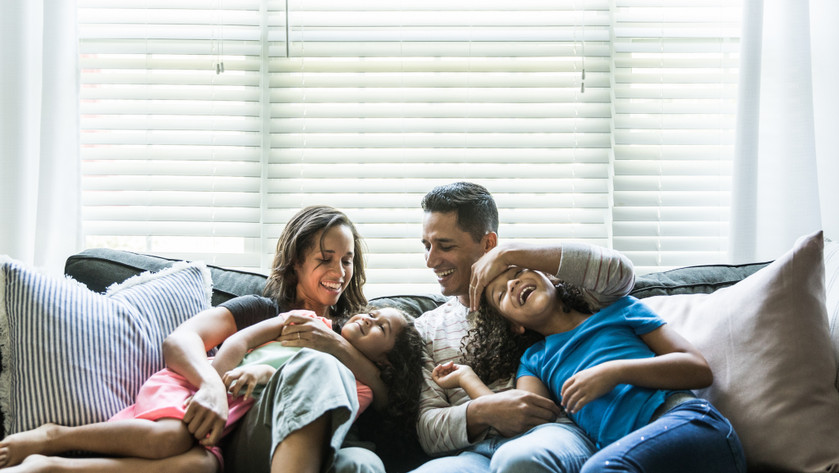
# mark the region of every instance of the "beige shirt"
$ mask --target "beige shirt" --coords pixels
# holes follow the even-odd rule
[[[431,378],[432,369],[439,364],[451,361],[462,364],[461,342],[469,330],[468,308],[462,305],[456,297],[452,297],[443,305],[424,314],[416,320],[415,325],[425,342],[423,361],[424,386],[421,394],[419,418],[417,428],[420,444],[428,454],[438,455],[459,450],[471,445],[468,438],[466,416],[466,411],[470,398],[463,389],[442,389]],[[598,309],[610,304],[628,293],[633,287],[635,277],[632,264],[624,255],[609,249],[583,244],[563,244],[561,262],[556,275],[561,279],[582,288],[593,307]],[[499,392],[513,388],[513,378],[503,382],[497,382],[489,386],[492,391]],[[475,442],[495,433],[490,431]]]

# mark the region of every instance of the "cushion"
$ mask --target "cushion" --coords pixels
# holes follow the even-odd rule
[[[369,302],[372,307],[382,308],[383,307],[393,307],[401,310],[413,318],[417,318],[426,312],[434,309],[446,302],[447,297],[440,294],[430,294],[416,295],[384,296],[371,299]]]
[[[165,258],[158,256],[104,248],[94,248],[85,250],[68,258],[65,264],[64,273],[83,283],[93,291],[102,292],[111,284],[147,271],[157,271],[171,266],[180,260]],[[251,272],[230,269],[209,265],[213,286],[212,306],[216,306],[234,297],[252,294],[262,294],[267,279],[265,275]]]
[[[714,373],[714,385],[696,393],[715,404],[732,422],[742,441],[750,469],[786,470],[800,472],[839,472],[839,393],[834,386],[837,364],[831,345],[825,308],[825,281],[822,232],[801,238],[790,251],[772,263],[736,284],[713,293],[651,297],[643,300],[698,348],[707,359]]]
[[[839,242],[833,241],[826,241],[824,250],[825,270],[826,307],[831,339],[834,355],[839,366]],[[835,385],[839,391],[839,370],[837,370]]]
[[[726,265],[722,264],[691,266],[660,272],[656,272],[638,276],[631,294],[638,298],[645,298],[650,296],[699,293],[711,293],[719,289],[733,285],[768,265],[768,262],[733,265]]]
[[[46,422],[53,422],[65,425],[80,425],[105,420],[131,403],[143,382],[152,374],[163,367],[162,344],[165,337],[182,322],[200,311],[210,307],[211,283],[209,272],[203,264],[180,263],[156,273],[142,274],[109,288],[105,294],[96,293],[74,280],[41,273],[5,256],[0,256],[0,349],[3,365],[0,375],[0,410],[4,415],[5,432],[9,434],[34,428]]]

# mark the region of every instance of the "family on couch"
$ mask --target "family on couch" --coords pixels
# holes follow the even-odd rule
[[[189,442],[186,449],[161,459],[143,456],[143,449],[117,450],[119,422],[95,426],[111,434],[89,444],[54,443],[54,426],[12,435],[0,441],[0,465],[9,471],[120,470],[216,471],[224,463],[234,471],[288,471],[383,472],[384,465],[374,452],[344,440],[359,411],[358,382],[372,390],[373,404],[389,425],[414,425],[423,450],[436,457],[416,471],[598,471],[693,471],[746,471],[742,448],[729,423],[707,402],[685,394],[687,390],[710,385],[710,369],[698,351],[627,294],[635,281],[631,263],[617,252],[585,245],[538,247],[497,244],[498,215],[494,200],[484,187],[469,183],[456,183],[432,189],[423,200],[423,239],[428,267],[434,270],[447,303],[412,322],[401,316],[387,318],[382,311],[369,311],[361,288],[365,282],[361,238],[345,214],[327,207],[306,207],[288,223],[280,239],[264,297],[243,296],[197,314],[177,328],[163,344],[167,367],[181,376],[193,389],[175,421],[179,435],[196,438],[201,447]],[[221,356],[233,337],[265,322],[275,323],[271,338],[285,347],[304,347],[271,376],[256,374],[242,382],[268,384],[225,442],[223,463],[205,448],[217,446],[231,419],[225,369],[215,370],[206,353],[221,344]],[[71,458],[38,456],[77,449],[103,453],[104,458]],[[581,363],[553,370],[566,360],[553,351],[570,348],[580,350],[567,358]],[[173,423],[169,416],[158,420],[136,419],[124,429],[148,423]],[[322,317],[343,328],[344,338],[310,315]],[[487,374],[499,375],[480,378],[490,385],[477,384],[474,373]],[[495,333],[477,331],[488,328],[495,314]],[[82,439],[84,426],[68,439]],[[474,372],[462,362],[475,361]],[[486,317],[473,328],[474,317]]]

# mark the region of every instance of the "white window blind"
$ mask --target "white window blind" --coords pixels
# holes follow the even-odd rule
[[[368,295],[438,291],[422,255],[420,198],[434,186],[460,179],[487,185],[499,204],[502,239],[589,241],[626,251],[640,269],[704,262],[724,249],[738,26],[728,2],[661,2],[612,2],[608,0],[430,1],[369,0],[207,1],[80,0],[84,227],[88,246],[110,246],[267,272],[277,237],[286,221],[305,204],[329,204],[345,210],[365,237],[368,249]]]
[[[617,0],[614,15],[613,89],[614,121],[614,247],[626,253],[641,272],[686,265],[725,262],[727,242],[736,101],[741,5],[726,0],[698,2],[690,1]]]

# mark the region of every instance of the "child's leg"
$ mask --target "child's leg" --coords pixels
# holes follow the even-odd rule
[[[729,422],[705,400],[693,400],[680,405],[649,424],[608,445],[592,456],[583,466],[581,473],[608,473],[627,472],[650,473],[678,471],[682,473],[745,473],[746,467],[741,444]]]
[[[19,465],[8,469],[4,469],[2,473],[73,473],[77,472],[94,473],[104,472],[147,473],[151,472],[170,473],[214,473],[219,471],[219,464],[217,459],[205,448],[197,446],[184,453],[169,458],[161,459],[121,458],[75,458],[53,457],[38,455],[32,455]]]
[[[315,473],[319,472],[323,461],[324,451],[327,447],[327,432],[329,417],[329,413],[323,415],[311,423],[287,435],[274,451],[271,464],[271,473],[281,473],[285,472],[300,473]]]
[[[136,419],[99,423],[70,427],[48,424],[32,430],[11,435],[0,441],[0,467],[16,465],[24,460],[27,456],[35,454],[50,455],[79,450],[108,455],[154,459],[166,458],[186,452],[194,445],[194,440],[183,422],[176,419],[167,418],[155,421]]]

